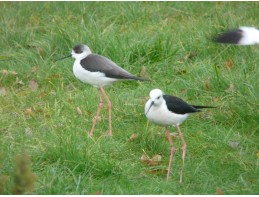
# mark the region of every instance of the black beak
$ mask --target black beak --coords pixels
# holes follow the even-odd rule
[[[147,114],[152,106],[153,106],[154,102],[155,101],[152,101],[146,113],[144,114],[148,115]]]
[[[70,55],[54,60],[57,61],[62,60],[67,58],[72,57],[72,54],[68,54]]]

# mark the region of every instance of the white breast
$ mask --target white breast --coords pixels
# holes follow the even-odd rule
[[[105,77],[105,74],[100,72],[92,72],[88,71],[81,66],[79,61],[76,60],[73,65],[73,72],[76,77],[76,78],[85,83],[91,84],[92,85],[96,87],[102,87],[110,84],[115,81],[117,81],[117,79],[113,79],[111,78]]]
[[[150,109],[146,116],[149,120],[157,124],[166,126],[175,125],[173,126],[179,125],[190,115],[188,114],[177,114],[173,113],[167,109],[167,107],[165,103],[165,101],[162,102],[164,102],[162,105],[158,106],[153,105]],[[146,104],[145,107],[145,114],[148,109],[150,105],[151,101],[150,99]]]
[[[243,30],[243,36],[239,42],[240,45],[246,45],[259,44],[259,30],[253,27],[240,27],[241,30]]]

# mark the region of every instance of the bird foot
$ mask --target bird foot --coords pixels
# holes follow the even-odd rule
[[[101,137],[111,137],[112,136],[112,132],[111,131],[107,131],[106,133],[100,136]]]
[[[88,138],[92,138],[93,134],[92,133],[88,133]]]
[[[109,130],[108,132],[108,136],[112,136],[112,130]]]
[[[180,178],[179,183],[182,184],[182,175],[180,175]]]
[[[105,137],[111,137],[113,135],[109,134],[109,132],[106,133],[101,135],[100,138]]]
[[[101,121],[101,117],[99,116],[95,116],[92,121],[95,122],[100,122]]]
[[[170,175],[170,171],[171,170],[167,169],[167,175],[166,180],[169,181]]]

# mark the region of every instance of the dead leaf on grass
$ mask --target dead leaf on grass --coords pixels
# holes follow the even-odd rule
[[[212,99],[214,103],[216,103],[220,100],[219,97],[213,97],[213,99]]]
[[[42,56],[44,52],[43,48],[39,47],[38,46],[37,50],[40,56]]]
[[[189,52],[184,56],[180,59],[180,62],[183,62],[189,59],[193,59],[196,55],[197,57],[197,53],[195,51],[191,51]]]
[[[32,136],[33,134],[31,128],[27,127],[26,129],[25,127],[25,134],[28,136]]]
[[[9,71],[9,74],[12,75],[16,75],[19,74],[15,71]]]
[[[72,103],[74,103],[74,99],[69,98],[68,100],[67,98],[67,102]]]
[[[225,62],[225,65],[229,72],[231,70],[234,64],[234,63],[232,59],[229,59],[229,60]]]
[[[148,155],[144,154],[143,154],[140,159],[142,163],[146,163],[145,164],[149,162],[150,159]]]
[[[159,154],[158,154],[154,156],[151,160],[152,163],[157,164],[161,162],[162,158],[163,157]]]
[[[210,91],[211,90],[210,79],[212,78],[208,77],[210,78],[206,79],[204,84],[205,88],[206,91]]]
[[[31,81],[30,79],[29,86],[32,91],[37,91],[38,87],[38,84],[36,80],[35,79],[32,79]]]
[[[6,75],[16,75],[19,74],[15,71],[3,70],[2,70],[1,69],[0,73]]]
[[[24,83],[21,79],[20,81],[18,77],[16,77],[16,82],[15,83],[20,86],[23,86],[24,84]]]
[[[140,98],[140,102],[142,105],[146,105],[144,104],[148,101],[149,97],[147,96],[142,97]]]
[[[236,141],[229,141],[228,144],[231,148],[237,148],[239,146],[240,142]]]
[[[141,162],[148,165],[152,166],[156,166],[160,164],[162,159],[162,156],[159,154],[155,155],[154,157],[150,159],[148,155],[144,154],[141,156]]]
[[[97,191],[92,194],[93,195],[102,195],[102,192],[101,191]]]
[[[61,76],[58,74],[53,74],[51,75],[44,80],[51,81],[54,79],[59,79]]]
[[[167,174],[168,170],[160,169],[154,169],[150,170],[145,170],[145,173],[159,175],[163,174]]]
[[[224,195],[224,193],[219,186],[218,188],[217,186],[216,190],[216,194],[219,195]]]
[[[71,83],[66,86],[65,87],[66,90],[69,91],[73,91],[77,88]]]
[[[1,70],[0,73],[6,75],[10,72],[7,70]]]
[[[129,142],[131,142],[138,138],[138,134],[134,133],[130,136],[130,137],[128,141]]]
[[[150,77],[147,72],[146,66],[141,66],[140,75],[139,73],[140,77],[149,78]]]
[[[32,109],[30,108],[24,110],[24,115],[31,116],[33,113]]]
[[[36,97],[41,98],[42,98],[46,96],[48,94],[44,91],[42,92]]]
[[[38,67],[40,66],[36,65],[31,68],[31,72],[34,73],[38,71]]]
[[[188,90],[184,88],[185,89],[181,89],[180,92],[183,94],[187,94]]]
[[[0,96],[5,96],[6,95],[6,91],[5,87],[0,87]]]
[[[78,106],[76,109],[78,115],[82,115],[82,112],[80,108]]]
[[[230,83],[229,88],[224,91],[228,93],[233,93],[235,91],[235,87],[233,83]]]

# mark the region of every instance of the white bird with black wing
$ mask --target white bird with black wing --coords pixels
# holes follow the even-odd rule
[[[187,119],[187,118],[191,113],[200,112],[200,108],[213,108],[215,107],[190,105],[181,99],[177,97],[169,95],[165,95],[160,89],[153,89],[150,93],[150,99],[146,102],[145,109],[145,114],[148,119],[153,122],[160,125],[165,126],[167,135],[171,146],[171,150],[169,162],[167,175],[167,179],[169,179],[171,166],[175,150],[175,149],[168,127],[172,125],[176,127],[177,129],[183,145],[182,160],[182,168],[180,174],[180,184],[182,181],[182,176],[184,167],[184,163],[186,151],[187,146],[182,133],[180,129],[180,124]]]
[[[95,116],[91,130],[89,134],[90,138],[93,134],[103,103],[102,97],[103,95],[108,105],[109,121],[109,128],[108,135],[112,136],[112,124],[111,107],[111,103],[108,97],[105,92],[103,87],[109,85],[115,81],[124,80],[138,80],[143,81],[148,80],[143,78],[137,77],[120,67],[115,63],[109,59],[103,56],[97,54],[93,54],[88,46],[81,44],[77,44],[72,50],[71,54],[58,60],[64,59],[72,56],[75,60],[73,67],[73,72],[77,79],[85,83],[87,83],[99,89],[100,99],[99,105],[96,116]]]
[[[216,36],[214,39],[215,42],[226,44],[248,45],[252,45],[259,44],[259,29],[254,27],[250,27],[242,26],[244,27],[239,27],[239,28],[227,31],[224,32]]]

